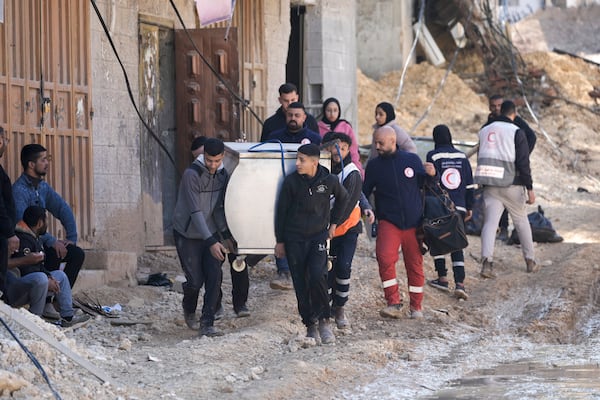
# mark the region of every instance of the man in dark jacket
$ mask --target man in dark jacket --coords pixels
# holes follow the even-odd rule
[[[268,137],[269,140],[278,140],[283,143],[299,143],[303,144],[310,143],[320,144],[321,140],[320,134],[304,127],[307,116],[302,103],[298,102],[290,103],[287,108],[285,120],[287,124],[284,128],[272,132]],[[270,282],[270,287],[274,289],[280,289],[285,290],[292,289],[292,284],[287,259],[276,257],[277,273],[277,277]],[[258,262],[256,257],[251,257],[253,265]]]
[[[267,140],[278,140],[283,143],[301,143],[303,144],[310,143],[321,144],[321,137],[318,131],[314,131],[304,126],[307,116],[303,103],[295,102],[288,106],[286,113],[286,125],[284,128],[271,132]]]
[[[16,287],[9,288],[7,284],[8,260],[9,256],[18,250],[19,246],[19,240],[15,233],[15,206],[12,191],[12,187],[10,179],[1,164],[0,167],[0,297],[9,304],[11,304],[11,297],[15,297],[19,294],[14,292],[14,296],[10,294]],[[3,156],[8,146],[9,140],[4,129],[0,125],[0,158]],[[21,288],[25,291],[29,288]]]
[[[363,191],[368,198],[375,189],[375,205],[376,215],[379,222],[376,249],[377,258],[387,306],[379,312],[381,316],[389,318],[400,318],[402,314],[402,306],[395,266],[399,258],[398,251],[401,246],[408,279],[411,318],[422,318],[423,287],[425,282],[423,268],[423,258],[416,234],[416,230],[421,224],[423,210],[421,188],[428,176],[436,176],[435,168],[432,163],[422,163],[418,155],[398,150],[395,130],[388,126],[382,126],[375,131],[374,144],[379,155],[368,163],[366,170]]]
[[[37,289],[31,292],[30,312],[41,316],[44,310],[45,300],[48,293],[53,294],[56,298],[60,311],[60,326],[69,327],[90,320],[90,315],[74,312],[71,288],[67,275],[61,270],[47,270],[44,265],[45,255],[40,237],[45,234],[47,229],[46,210],[37,206],[30,206],[23,212],[23,218],[16,226],[16,233],[20,240],[19,250],[9,259],[9,268],[19,268],[22,281],[30,283],[36,288],[41,288],[42,290]]]
[[[519,236],[526,265],[526,272],[535,272],[539,268],[535,260],[531,228],[528,220],[525,205],[535,203],[535,196],[532,186],[532,181],[529,157],[529,147],[525,133],[517,126],[513,122],[516,116],[516,107],[512,101],[504,101],[501,107],[501,116],[483,127],[479,133],[478,164],[475,173],[475,182],[484,186],[483,194],[485,203],[484,222],[481,234],[482,250],[481,256],[482,262],[481,277],[490,278],[496,277],[493,271],[493,257],[496,228],[505,207],[511,216]]]
[[[518,115],[515,115],[513,122],[516,125],[525,133],[530,154],[531,154],[535,146],[537,139],[535,133],[525,120]],[[488,117],[487,125],[496,119],[501,116],[501,106],[504,101],[503,96],[496,94],[489,98],[489,107],[490,113]],[[509,221],[507,209],[505,209],[502,214],[499,224],[499,232],[497,238],[500,240],[505,241],[509,239],[508,230]]]
[[[342,222],[343,212],[348,200],[348,194],[335,176],[330,174],[328,170],[319,164],[320,148],[314,144],[306,144],[298,148],[296,164],[297,170],[285,178],[281,188],[276,208],[275,221],[275,234],[277,242],[275,249],[275,257],[287,257],[298,302],[298,309],[303,322],[307,328],[307,336],[325,344],[335,342],[335,337],[330,325],[330,310],[327,280],[327,239],[331,239],[338,224]],[[335,199],[334,207],[330,211],[330,200],[333,195]]]
[[[184,171],[180,184],[173,220],[175,246],[187,281],[183,285],[183,306],[185,322],[192,329],[200,329],[200,336],[219,336],[223,333],[214,327],[215,314],[221,289],[222,275],[221,265],[227,253],[234,250],[230,232],[227,228],[224,212],[224,194],[228,179],[228,173],[224,168],[220,168],[223,162],[225,149],[222,140],[210,138],[204,143],[204,156],[202,160],[196,159],[191,166]],[[204,303],[199,323],[196,312],[200,289],[205,285]]]
[[[270,134],[275,131],[283,129],[286,127],[286,113],[289,105],[299,101],[298,90],[294,84],[290,83],[285,83],[279,87],[279,95],[278,100],[281,105],[279,109],[270,117],[264,122],[260,139],[261,142],[268,140]],[[319,132],[319,130],[317,122],[313,116],[309,114],[307,114],[306,120],[303,126],[314,132]]]

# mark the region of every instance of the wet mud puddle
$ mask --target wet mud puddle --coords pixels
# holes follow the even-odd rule
[[[449,341],[443,341],[422,346],[415,342],[415,354],[423,354],[422,360],[409,360],[390,365],[380,372],[374,381],[343,394],[343,399],[436,399],[440,400],[463,399],[589,399],[600,400],[600,315],[594,315],[583,330],[583,339],[576,344],[554,345],[541,345],[517,336],[501,335],[490,337],[479,332],[456,336]]]

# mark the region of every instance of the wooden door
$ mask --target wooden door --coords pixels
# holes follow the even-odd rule
[[[0,24],[0,124],[4,127],[11,142],[3,163],[12,179],[18,178],[22,171],[19,156],[22,146],[29,143],[38,143],[47,148],[51,160],[47,180],[72,208],[76,219],[80,241],[89,242],[93,233],[93,187],[91,123],[89,2],[77,0],[55,0],[51,1],[23,0],[5,0],[4,5],[4,23]],[[51,218],[50,229],[57,237],[64,237],[62,226]]]
[[[177,134],[176,139],[177,162],[179,171],[183,171],[191,162],[190,145],[195,136],[217,137],[225,141],[234,141],[240,137],[240,110],[236,99],[203,61],[183,30],[176,30],[175,34]],[[237,32],[235,28],[231,29],[228,40],[224,40],[226,28],[188,30],[197,48],[233,91],[239,92],[239,73],[237,43]]]

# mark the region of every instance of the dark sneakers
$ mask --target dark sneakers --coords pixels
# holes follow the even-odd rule
[[[329,318],[319,320],[318,325],[318,329],[322,344],[328,344],[335,343],[336,339],[331,327],[331,324]]]
[[[306,337],[309,338],[313,338],[317,343],[317,345],[320,341],[320,339],[319,328],[318,323],[315,322],[307,327],[307,332]]]
[[[457,299],[467,300],[468,299],[468,295],[465,289],[464,284],[458,283],[457,282],[454,292],[454,294]]]
[[[199,336],[215,337],[224,335],[224,333],[212,325],[210,325],[202,323],[200,327],[199,334]]]
[[[185,322],[188,327],[189,328],[193,330],[198,330],[200,327],[200,323],[198,318],[195,312],[193,313],[188,313],[184,311],[184,316]]]
[[[336,306],[338,307],[333,307],[334,314],[334,318],[336,325],[338,329],[345,329],[349,327],[349,322],[346,316],[345,315],[344,307],[342,306]]]
[[[439,279],[431,280],[427,281],[427,282],[430,286],[442,291],[449,292],[449,285],[447,281],[442,281],[438,278]]]
[[[251,315],[249,310],[246,305],[243,305],[238,308],[239,309],[234,310],[235,313],[238,318],[247,317],[248,317]]]
[[[79,325],[91,319],[90,315],[83,313],[77,313],[70,317],[66,317],[61,319],[60,324],[63,328],[72,327]]]

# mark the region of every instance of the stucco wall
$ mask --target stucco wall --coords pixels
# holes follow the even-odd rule
[[[140,159],[140,134],[142,127],[128,96],[124,76],[103,30],[93,9],[90,10],[91,32],[92,97],[94,113],[93,126],[94,190],[94,221],[95,231],[93,247],[97,249],[142,252],[144,248],[144,232],[145,222],[142,216],[142,199]],[[135,1],[96,0],[98,7],[109,28],[112,37],[127,72],[134,98],[139,107],[139,72],[138,17],[140,12],[176,21],[176,17],[168,1],[159,0]],[[192,2],[187,0],[176,0],[176,4],[188,27],[195,27],[195,13]]]

